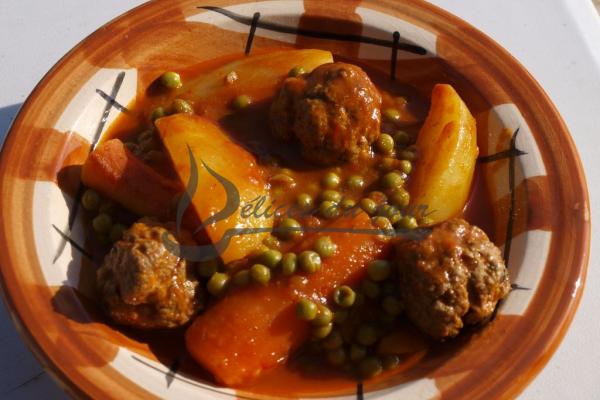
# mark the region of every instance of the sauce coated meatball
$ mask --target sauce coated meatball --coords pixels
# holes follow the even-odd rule
[[[108,315],[117,323],[146,329],[171,328],[185,324],[201,307],[201,290],[190,265],[183,259],[169,252],[162,241],[163,234],[170,231],[163,226],[150,220],[143,220],[133,225],[113,247],[105,258],[102,266],[97,272],[97,282],[102,304]]]
[[[407,316],[419,329],[435,338],[440,339],[457,335],[464,325],[484,322],[491,317],[498,301],[507,295],[510,290],[509,276],[500,251],[480,228],[470,225],[462,219],[453,219],[435,227],[427,238],[420,241],[407,240],[397,244],[397,259],[401,294]]]
[[[349,161],[354,163],[362,152],[367,152],[371,143],[376,140],[380,133],[380,109],[382,100],[380,94],[367,75],[361,68],[353,65],[338,62],[320,66],[309,74],[288,78],[284,82],[271,107],[270,114],[270,123],[273,134],[278,137],[287,140],[295,138],[301,143],[303,155],[307,160],[323,165],[333,165]]]

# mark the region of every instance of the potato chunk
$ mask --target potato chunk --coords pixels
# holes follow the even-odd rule
[[[328,51],[313,49],[302,49],[300,50],[278,50],[263,54],[249,56],[229,63],[211,71],[204,73],[189,81],[177,92],[177,96],[193,102],[201,107],[204,115],[217,119],[229,112],[230,104],[237,95],[246,95],[254,102],[259,102],[272,98],[292,68],[301,66],[307,74],[320,65],[333,62],[332,54]],[[229,79],[234,73],[235,79]]]
[[[426,120],[418,136],[416,145],[418,154],[418,158],[409,188],[411,196],[411,205],[418,207],[427,207],[427,213],[430,213],[431,225],[437,224],[458,215],[463,209],[468,198],[478,154],[476,125],[475,120],[465,104],[453,88],[446,84],[437,84],[432,91],[431,107]]]
[[[191,167],[190,150],[197,166],[198,179],[191,205],[200,221],[205,223],[224,209],[230,200],[235,200],[233,193],[227,193],[223,184],[208,169],[230,182],[235,188],[239,196],[239,200],[229,216],[223,218],[217,217],[215,221],[205,226],[205,232],[214,244],[218,244],[229,229],[240,228],[272,228],[272,216],[266,217],[244,211],[244,204],[249,205],[254,200],[260,197],[264,198],[264,204],[270,204],[271,201],[261,169],[257,165],[254,156],[232,140],[214,123],[199,116],[184,114],[176,114],[156,121],[160,136],[182,184],[187,187],[190,177]],[[224,263],[243,258],[258,247],[269,232],[234,235],[220,254]]]

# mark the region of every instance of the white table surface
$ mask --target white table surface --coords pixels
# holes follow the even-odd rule
[[[600,54],[600,20],[590,0],[431,0],[436,4],[463,18],[495,39],[521,61],[545,88],[566,121],[580,151],[590,188],[592,215],[600,208]],[[114,17],[143,2],[138,0],[0,0],[0,146],[10,124],[23,101],[49,68],[63,55],[83,38]],[[600,273],[597,258],[600,253],[600,233],[593,223],[592,253],[584,295],[575,318],[563,342],[546,367],[519,398],[526,399],[600,399],[600,326],[597,319],[600,308]],[[0,399],[61,399],[67,397],[44,371],[17,335],[4,306],[0,303]]]

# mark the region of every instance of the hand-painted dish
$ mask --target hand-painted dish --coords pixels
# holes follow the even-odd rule
[[[512,57],[479,31],[425,2],[357,1],[272,1],[256,3],[173,1],[154,2],[131,11],[89,37],[58,63],[31,95],[13,125],[0,158],[1,214],[0,239],[6,246],[0,257],[4,296],[24,337],[42,362],[73,396],[129,398],[362,398],[366,392],[374,398],[513,398],[550,358],[573,317],[582,289],[589,248],[589,210],[584,175],[567,129],[542,89]],[[466,289],[470,306],[455,320],[434,307],[459,294],[432,295],[422,284],[461,279],[437,251],[460,234],[483,268],[483,292],[472,270]],[[301,206],[319,200],[315,214],[294,219],[253,215],[240,220],[244,208],[225,213],[231,202],[256,202],[265,187],[264,201],[278,198]],[[167,277],[166,290],[140,300],[144,290],[168,266],[178,273]],[[134,255],[160,243],[160,254],[148,270],[147,258]],[[413,214],[405,210],[420,203],[432,205],[437,214]],[[204,224],[198,235],[169,235],[190,228],[190,221]],[[339,214],[338,205],[359,212],[344,220]],[[194,265],[194,280],[187,280],[184,258]],[[336,121],[332,130],[318,123],[325,117]],[[345,113],[356,110],[352,124],[344,124]],[[114,286],[124,264],[127,278]],[[455,216],[480,226],[488,236]],[[385,237],[401,232],[406,238]]]

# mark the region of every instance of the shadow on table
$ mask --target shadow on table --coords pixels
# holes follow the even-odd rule
[[[6,137],[11,124],[23,103],[15,104],[3,107],[0,107],[0,147],[1,149]]]

